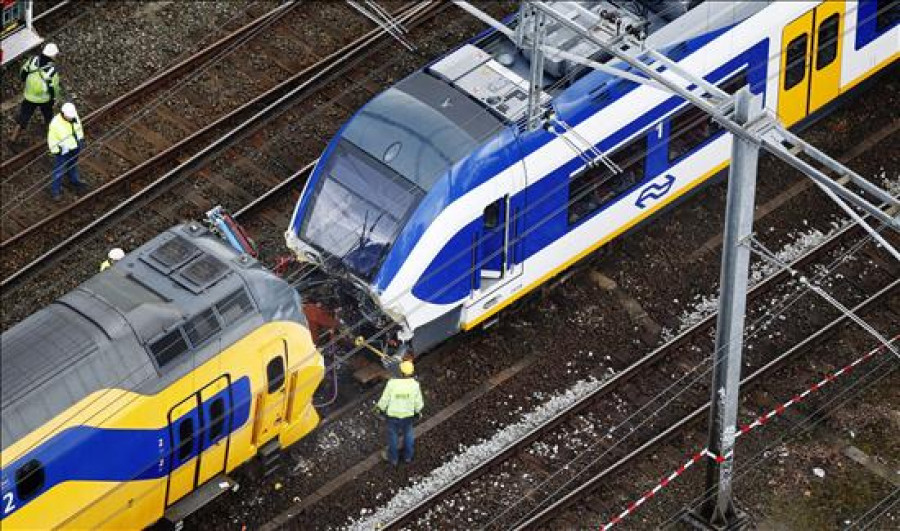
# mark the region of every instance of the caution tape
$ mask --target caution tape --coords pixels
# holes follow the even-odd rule
[[[813,384],[801,393],[795,395],[790,399],[764,414],[756,418],[752,423],[740,425],[735,435],[736,438],[746,434],[755,429],[764,425],[773,418],[784,413],[788,408],[805,400],[809,395],[818,391],[840,377],[850,373],[859,365],[867,361],[879,353],[889,351],[884,347],[887,345],[881,345],[837,371],[828,374],[821,380]],[[716,455],[705,448],[695,454],[684,464],[668,475],[662,478],[655,486],[629,505],[625,509],[605,523],[600,526],[600,531],[607,531],[635,512],[643,504],[655,496],[689,468],[698,462],[705,456],[719,463],[724,462],[729,455]],[[900,334],[892,338],[888,343],[893,343],[900,339]]]

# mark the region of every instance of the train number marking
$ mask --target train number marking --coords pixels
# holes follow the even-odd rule
[[[9,491],[3,495],[4,504],[4,508],[3,510],[5,516],[15,510],[15,500],[13,492]]]
[[[650,200],[655,200],[659,199],[671,191],[675,181],[675,177],[668,174],[664,176],[664,181],[660,183],[652,182],[641,191],[634,205],[642,209],[646,207],[646,202]]]

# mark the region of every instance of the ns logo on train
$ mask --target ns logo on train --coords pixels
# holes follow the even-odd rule
[[[662,176],[663,182],[651,182],[639,193],[634,205],[642,209],[646,207],[647,201],[653,200],[657,200],[661,198],[671,191],[675,181],[675,177],[667,174]]]

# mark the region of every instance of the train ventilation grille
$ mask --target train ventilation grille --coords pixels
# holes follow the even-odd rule
[[[166,275],[195,256],[199,253],[199,249],[194,245],[181,236],[175,236],[159,246],[151,252],[143,260]]]
[[[206,254],[181,269],[177,275],[177,279],[181,284],[195,292],[201,292],[222,278],[228,270],[227,265],[218,259],[211,255]]]

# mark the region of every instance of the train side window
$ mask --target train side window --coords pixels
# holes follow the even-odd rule
[[[193,449],[194,433],[193,418],[185,418],[179,425],[179,436],[178,457],[180,462],[183,462],[191,456]]]
[[[23,501],[28,499],[35,495],[43,486],[45,482],[45,472],[41,463],[35,459],[31,459],[16,470],[15,475],[15,480],[16,492],[18,500]]]
[[[150,344],[150,349],[159,366],[163,367],[188,350],[188,345],[179,328],[177,328]]]
[[[604,166],[600,169],[589,170],[573,177],[569,183],[568,223],[572,225],[589,216],[628,190],[643,179],[646,154],[646,136],[642,136],[628,144],[611,155],[610,159],[621,168],[621,172],[615,173]]]
[[[195,348],[207,340],[217,334],[220,330],[220,326],[213,310],[208,309],[193,317],[184,327],[190,341]]]
[[[500,210],[501,212],[500,204],[502,199],[492,203],[485,208],[483,214],[483,223],[485,229],[496,229],[500,224]]]
[[[878,34],[884,33],[895,25],[900,21],[900,0],[877,0],[876,15],[876,30]]]
[[[729,78],[720,86],[721,90],[731,95],[733,95],[740,89],[747,85],[748,85],[747,69],[743,67],[743,69]]]
[[[690,105],[676,114],[670,121],[670,128],[668,144],[668,162],[674,162],[693,151],[710,138],[719,132],[721,128],[711,117],[696,106]]]
[[[223,398],[217,398],[210,404],[210,412],[211,422],[209,430],[209,440],[214,441],[224,433],[225,427],[225,403]]]
[[[241,288],[227,296],[217,303],[216,308],[223,320],[226,327],[233,324],[252,312],[253,307],[245,290]]]
[[[839,14],[835,13],[824,20],[819,27],[817,39],[818,43],[816,58],[816,69],[820,70],[831,64],[837,58],[838,41],[839,37],[838,33],[839,25]]]
[[[804,33],[791,41],[788,45],[786,51],[786,69],[784,79],[784,90],[788,90],[792,88],[803,81],[806,75],[806,58],[807,52],[808,34]]]
[[[278,391],[282,388],[284,380],[284,374],[285,370],[283,357],[278,356],[270,360],[267,366],[268,393],[273,393]]]

